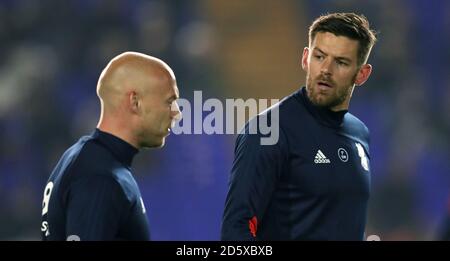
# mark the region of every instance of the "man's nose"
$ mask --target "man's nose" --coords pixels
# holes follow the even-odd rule
[[[173,115],[174,113],[173,118],[174,120],[178,121],[182,119],[182,114],[180,110],[177,102],[175,100],[172,104],[171,111]]]
[[[330,59],[325,59],[322,64],[321,67],[321,73],[324,75],[331,75],[332,73],[333,68],[332,67],[332,60]]]

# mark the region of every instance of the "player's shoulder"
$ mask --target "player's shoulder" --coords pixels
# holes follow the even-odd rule
[[[101,174],[105,172],[105,171],[109,172],[113,169],[117,167],[118,163],[116,159],[112,153],[96,139],[92,137],[86,140],[80,152],[77,163],[89,172]]]
[[[370,133],[369,129],[364,122],[354,115],[348,112],[347,112],[344,117],[344,122],[343,124],[344,128],[348,134],[352,136],[356,139],[360,141],[367,146],[369,145],[370,141]]]
[[[360,132],[368,135],[369,134],[369,130],[365,123],[357,117],[351,113],[349,112],[347,112],[344,117],[344,124],[348,125],[350,128],[358,132]]]
[[[90,188],[101,187],[109,188],[115,190],[122,190],[121,185],[114,176],[109,165],[112,160],[108,152],[99,144],[95,140],[92,136],[83,136],[78,141],[65,151],[55,168],[50,178],[51,181],[56,185],[61,196],[65,198],[66,193],[75,188],[85,188],[86,191]]]
[[[304,103],[302,89],[300,89],[283,98],[278,104],[279,110],[280,127],[286,130],[290,129],[294,129],[299,127],[299,123],[309,121],[310,117],[307,109]]]
[[[245,141],[248,143],[254,142],[260,145],[261,138],[267,141],[267,145],[283,144],[286,138],[284,128],[288,125],[293,115],[301,118],[301,115],[304,108],[300,105],[297,97],[299,90],[285,97],[281,100],[260,113],[248,121],[240,131],[237,138],[238,143]]]
[[[287,116],[288,115],[293,115],[293,113],[297,116],[299,111],[306,111],[304,110],[304,106],[299,106],[300,99],[301,93],[301,89],[300,89],[286,96],[265,110],[258,114],[258,118],[267,117],[271,117],[276,113],[279,115]]]
[[[110,180],[115,182],[120,188],[128,199],[130,201],[136,198],[139,189],[134,178],[130,169],[126,167],[120,162],[116,158],[109,149],[108,149],[96,139],[92,139],[86,143],[85,148],[89,153],[86,153],[80,160],[87,164],[95,165],[97,166],[91,166],[89,172],[88,176],[95,176]],[[93,162],[91,157],[96,154],[95,159],[96,164],[92,164]]]
[[[301,106],[302,104],[301,98],[302,94],[302,89],[299,89],[287,96],[282,99],[277,105],[278,109],[284,117],[285,116],[295,115],[296,117],[303,112],[306,112],[306,108],[303,106]]]
[[[114,178],[112,171],[116,166],[114,165],[116,161],[109,151],[91,136],[84,136],[79,139],[79,141],[73,145],[64,153],[55,169],[56,175],[61,177],[66,183],[84,178],[95,176],[105,176],[110,178]]]
[[[301,117],[302,113],[306,112],[304,106],[299,105],[300,99],[299,94],[300,96],[301,89],[290,94],[260,113],[255,118],[250,121],[263,120],[267,119],[269,124],[275,121],[279,122],[282,125],[287,122],[290,121],[292,116]]]
[[[86,147],[86,143],[90,140],[90,136],[83,136],[75,143],[71,146],[63,153],[56,166],[54,170],[52,175],[60,176],[65,173],[69,172],[73,169],[76,168],[85,161]]]
[[[133,201],[134,187],[132,181],[130,181],[131,174],[129,170],[120,165],[113,157],[109,155],[108,151],[95,141],[89,140],[84,145],[77,158],[63,176],[61,180],[61,186],[65,192],[68,188],[72,189],[76,187],[83,190],[89,188],[95,189],[97,188],[101,188],[114,194],[120,195],[128,201]]]

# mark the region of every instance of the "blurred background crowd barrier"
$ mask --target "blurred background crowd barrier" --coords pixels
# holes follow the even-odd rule
[[[434,0],[363,1],[351,0],[311,0],[307,1],[285,0],[191,0],[187,1],[91,0],[0,0],[0,240],[39,240],[42,194],[49,174],[64,150],[84,135],[94,131],[100,110],[95,90],[99,74],[110,59],[123,51],[132,50],[159,57],[167,62],[176,74],[181,97],[192,100],[194,90],[203,90],[203,98],[282,98],[304,85],[305,75],[300,66],[300,56],[307,43],[307,28],[316,16],[329,12],[353,12],[366,15],[380,35],[369,61],[375,68],[367,84],[355,90],[350,111],[365,122],[371,131],[372,192],[368,220],[367,235],[376,234],[383,240],[433,240],[445,213],[449,209],[450,165],[450,2]],[[163,149],[140,153],[134,160],[133,169],[142,192],[154,240],[218,240],[229,174],[233,158],[234,135],[203,135],[171,135]]]

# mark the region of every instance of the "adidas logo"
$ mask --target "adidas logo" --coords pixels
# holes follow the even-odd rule
[[[315,157],[314,162],[314,163],[318,164],[323,163],[330,163],[330,160],[322,153],[320,149],[319,149]]]

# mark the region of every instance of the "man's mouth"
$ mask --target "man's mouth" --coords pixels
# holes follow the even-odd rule
[[[318,81],[318,83],[317,83],[319,87],[324,88],[331,88],[333,87],[332,84],[326,81]]]

